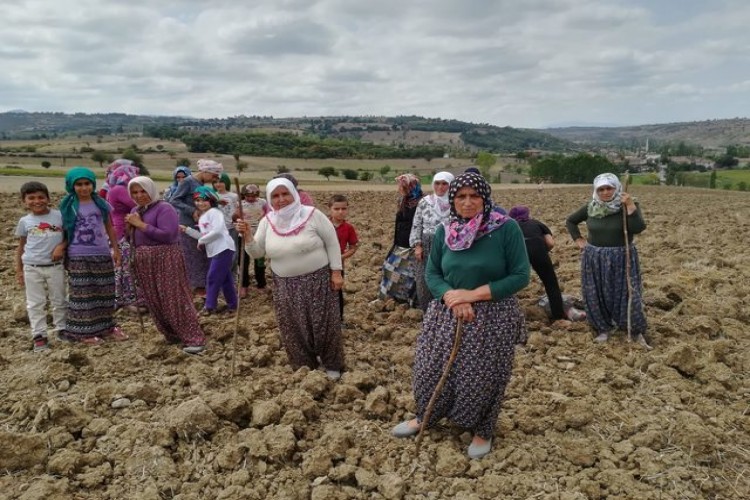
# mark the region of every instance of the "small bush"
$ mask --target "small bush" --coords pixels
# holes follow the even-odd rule
[[[748,190],[748,183],[745,181],[740,181],[738,184],[738,190],[743,192]]]
[[[47,161],[42,161],[41,164],[42,167],[45,168],[50,168],[51,166],[51,162]]]
[[[290,173],[290,170],[287,166],[283,165],[277,165],[276,172],[277,170],[277,174],[288,173]]]
[[[350,180],[357,180],[358,176],[358,174],[355,170],[349,169],[342,169],[341,173],[345,179]]]

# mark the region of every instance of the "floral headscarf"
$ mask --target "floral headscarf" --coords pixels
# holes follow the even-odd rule
[[[445,243],[452,251],[460,251],[470,248],[475,241],[501,227],[510,218],[501,213],[493,203],[491,196],[491,187],[481,175],[473,173],[464,173],[455,178],[449,188],[450,216],[445,225]],[[461,217],[457,212],[455,206],[455,197],[459,190],[465,187],[469,187],[476,191],[483,199],[483,210],[471,219]]]
[[[117,160],[123,162],[119,164],[107,175],[107,184],[110,189],[115,186],[120,185],[127,185],[130,180],[138,176],[139,168],[133,163],[128,160]]]
[[[212,207],[216,207],[220,199],[219,195],[213,187],[205,186],[198,186],[193,194],[193,199],[195,200],[199,199],[209,201]]]
[[[65,177],[65,186],[67,194],[61,201],[59,206],[63,221],[63,225],[68,241],[72,241],[79,205],[79,199],[75,192],[75,182],[81,179],[87,179],[92,183],[93,187],[91,196],[93,201],[100,210],[105,221],[109,220],[110,206],[96,191],[96,177],[93,171],[84,167],[78,166],[69,170]]]
[[[397,176],[395,179],[399,187],[399,193],[406,193],[406,195],[401,194],[399,200],[399,210],[403,211],[409,208],[414,208],[422,197],[423,195],[419,178],[413,174],[408,173]]]
[[[621,204],[622,186],[617,176],[611,173],[604,173],[597,176],[593,182],[593,192],[592,199],[589,203],[588,208],[588,216],[594,218],[601,218],[619,212],[621,208]],[[615,188],[615,193],[611,200],[606,202],[602,200],[597,193],[597,189],[603,186],[609,186]]]

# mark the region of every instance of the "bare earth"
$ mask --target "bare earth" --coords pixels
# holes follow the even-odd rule
[[[329,382],[321,371],[290,370],[280,344],[269,293],[255,292],[241,306],[239,335],[233,348],[234,319],[204,319],[210,347],[205,355],[190,357],[166,343],[147,317],[143,334],[134,316],[120,318],[132,340],[90,348],[53,341],[50,353],[31,353],[23,290],[14,284],[14,228],[23,211],[16,194],[0,194],[3,213],[0,270],[4,299],[0,304],[0,421],[0,497],[15,499],[174,499],[501,498],[581,499],[586,498],[750,498],[750,261],[746,247],[750,226],[750,197],[743,193],[661,188],[635,188],[650,227],[638,240],[653,351],[647,352],[618,336],[605,345],[595,345],[586,323],[563,329],[550,326],[534,302],[544,293],[536,277],[520,295],[528,316],[529,343],[517,351],[514,373],[500,418],[492,452],[483,460],[469,461],[464,454],[471,435],[445,422],[427,434],[418,458],[412,441],[391,438],[390,427],[412,414],[411,366],[421,313],[375,301],[382,260],[390,245],[395,206],[393,192],[350,192],[352,218],[363,244],[347,268],[346,351],[348,370],[339,382]],[[522,201],[559,236],[553,255],[566,294],[579,295],[579,252],[563,233],[565,216],[589,199],[588,188],[502,190],[497,199],[506,208]],[[331,194],[315,191],[319,206]],[[237,375],[230,376],[234,353]]]

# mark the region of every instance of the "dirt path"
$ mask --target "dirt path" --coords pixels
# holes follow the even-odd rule
[[[650,227],[637,241],[642,262],[649,329],[655,349],[647,353],[618,336],[605,345],[595,345],[585,323],[563,330],[551,328],[534,302],[544,293],[537,278],[519,295],[528,315],[529,343],[517,351],[514,373],[500,418],[493,451],[481,461],[468,461],[464,454],[470,435],[446,423],[429,432],[418,461],[413,461],[413,441],[390,438],[390,427],[415,411],[411,390],[411,366],[420,313],[385,304],[368,305],[375,298],[382,258],[390,245],[395,204],[392,192],[350,192],[352,221],[364,242],[347,270],[346,351],[348,370],[336,384],[317,371],[290,371],[280,345],[269,294],[255,292],[242,304],[241,333],[237,343],[237,377],[230,379],[232,320],[204,319],[210,346],[205,356],[189,357],[165,343],[148,319],[142,336],[134,317],[121,318],[133,340],[91,348],[54,343],[46,355],[31,353],[22,290],[14,284],[14,228],[23,211],[15,194],[0,195],[3,214],[0,271],[4,299],[0,304],[0,443],[0,497],[16,499],[125,498],[235,499],[438,498],[492,499],[499,498],[750,498],[750,270],[746,236],[750,233],[750,197],[741,193],[635,188]],[[589,189],[505,190],[503,185],[498,199],[506,208],[522,201],[559,236],[553,256],[565,293],[579,295],[578,251],[564,234],[564,217],[589,199]],[[331,192],[313,192],[320,204]]]

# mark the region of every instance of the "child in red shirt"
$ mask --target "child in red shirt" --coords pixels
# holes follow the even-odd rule
[[[332,196],[329,202],[329,217],[335,228],[340,246],[342,257],[342,264],[355,253],[357,249],[358,239],[355,228],[346,220],[348,215],[348,200],[346,196],[338,194]],[[339,301],[342,324],[343,324],[343,317],[344,305],[343,290],[339,290]],[[342,275],[345,273],[342,268]]]

